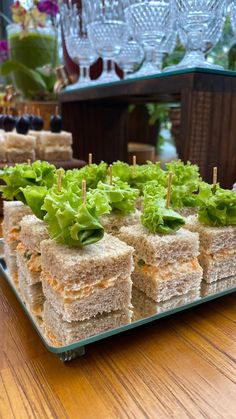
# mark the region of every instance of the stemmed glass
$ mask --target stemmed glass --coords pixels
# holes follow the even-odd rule
[[[159,71],[162,71],[163,63],[164,56],[169,55],[171,55],[174,50],[176,45],[177,35],[176,26],[174,21],[172,21],[164,38],[161,44],[157,50],[155,52],[155,56],[154,61]]]
[[[125,10],[126,19],[134,37],[143,47],[145,52],[145,60],[143,65],[136,75],[137,77],[155,74],[161,71],[157,69],[155,62],[155,52],[160,46],[165,36],[167,27],[171,17],[171,8],[172,0],[147,0],[143,1],[137,0],[124,0],[126,5]]]
[[[103,83],[120,80],[114,69],[114,65],[109,66],[109,61],[115,61],[117,55],[128,39],[128,31],[124,16],[123,6],[121,0],[83,0],[83,6],[86,16],[88,24],[87,23],[88,36],[94,48],[103,59],[103,72],[99,79],[95,81]]]
[[[124,79],[128,79],[130,78],[137,77],[135,72],[141,64],[144,58],[144,52],[140,45],[134,40],[130,39],[121,50],[117,57],[116,62],[118,65],[123,71],[124,75]]]
[[[98,56],[96,52],[92,46],[88,38],[86,30],[85,21],[85,15],[79,12],[76,4],[69,4],[69,5],[63,4],[61,7],[61,19],[62,27],[64,35],[65,42],[68,53],[71,59],[79,65],[80,71],[80,76],[78,82],[66,88],[67,89],[82,87],[89,85],[93,83],[90,77],[89,70],[90,66],[97,60]]]
[[[177,15],[178,23],[180,27],[180,32],[184,30],[186,38],[186,53],[182,61],[178,65],[167,67],[164,71],[170,71],[189,68],[200,67],[214,69],[222,69],[222,67],[211,63],[207,62],[204,53],[204,49],[206,48],[207,32],[212,25],[217,21],[216,17],[220,15],[222,16],[225,0],[175,0],[175,4]]]

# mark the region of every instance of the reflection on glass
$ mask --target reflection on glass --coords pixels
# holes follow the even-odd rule
[[[207,283],[204,281],[203,280],[201,291],[201,296],[204,297],[208,296],[225,291],[230,289],[236,286],[236,276],[230,276],[232,277],[225,278],[212,283]]]

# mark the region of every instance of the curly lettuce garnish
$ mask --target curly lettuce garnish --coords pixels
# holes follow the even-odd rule
[[[35,186],[37,185],[29,186],[29,185],[25,188],[20,188],[21,192],[22,192],[24,197],[25,203],[29,206],[36,217],[42,220],[46,214],[46,212],[40,208],[42,208],[44,201],[44,200],[48,192],[48,189],[44,186]]]
[[[175,160],[177,161],[172,161],[166,164],[167,171],[173,173],[172,181],[172,185],[183,185],[189,183],[198,183],[202,180],[199,173],[199,167],[196,165],[189,162],[185,163],[180,160]]]
[[[152,180],[157,180],[160,184],[164,183],[167,176],[166,172],[161,169],[159,162],[155,163],[149,162],[143,165],[135,165],[135,167],[119,161],[113,164],[113,175],[119,178],[123,181],[129,183],[129,185],[140,190],[142,193],[144,184]]]
[[[139,194],[139,190],[129,187],[128,183],[124,182],[117,178],[113,178],[113,182],[112,185],[103,182],[99,182],[97,186],[97,191],[105,193],[109,201],[110,209],[111,211],[120,213],[122,215],[126,215],[130,213],[135,211],[135,202]]]
[[[62,184],[65,188],[68,185],[81,185],[82,180],[86,181],[87,188],[95,189],[96,188],[99,181],[106,181],[107,173],[107,164],[103,162],[99,163],[101,164],[94,164],[88,165],[82,168],[83,169],[78,169],[68,170],[62,180]]]
[[[165,234],[170,234],[175,232],[181,228],[185,223],[184,218],[179,214],[170,208],[166,208],[166,204],[165,200],[161,198],[155,199],[145,199],[144,204],[144,211],[141,217],[141,221],[144,226],[149,230],[154,233]]]
[[[201,201],[200,207],[198,211],[198,218],[201,223],[212,226],[225,226],[236,225],[236,196],[234,192],[230,190],[225,190],[221,188],[217,188],[214,193],[211,189],[211,192],[207,191],[208,194],[207,199]]]
[[[37,161],[30,165],[25,163],[19,164],[14,165],[16,166],[10,166],[0,170],[0,177],[5,183],[5,185],[1,186],[0,190],[4,199],[9,200],[13,200],[15,199],[26,203],[25,197],[22,191],[22,188],[26,188],[28,186],[34,186],[32,185],[42,186],[47,188],[51,188],[56,181],[56,167],[53,165],[46,162]]]
[[[185,185],[172,185],[171,194],[171,204],[173,208],[177,209],[185,207],[195,207],[197,204],[197,195],[199,191],[199,185],[194,182],[190,182]],[[159,197],[165,199],[167,194],[167,188],[161,185],[160,185],[158,181],[149,181],[144,187],[144,199],[149,197],[154,199]]]
[[[70,190],[63,190],[59,193],[55,187],[46,196],[42,208],[46,213],[44,219],[47,224],[49,233],[52,239],[60,243],[75,247],[80,247],[92,244],[102,239],[104,233],[104,229],[99,220],[95,207],[93,207],[87,202],[83,204],[80,196],[76,195]]]

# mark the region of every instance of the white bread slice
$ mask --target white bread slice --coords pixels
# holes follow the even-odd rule
[[[123,227],[120,230],[119,238],[123,241],[135,248],[135,254],[138,259],[143,259],[147,264],[157,266],[175,262],[178,260],[186,260],[198,256],[199,252],[199,243],[198,234],[194,233],[182,228],[175,233],[174,234],[162,235],[155,234],[149,231],[142,224],[136,224],[135,226]]]
[[[131,312],[129,309],[125,309],[99,315],[83,321],[79,321],[67,322],[63,320],[62,315],[57,313],[49,302],[46,300],[44,304],[43,315],[44,327],[46,331],[46,335],[59,345],[64,345],[73,343],[101,333],[130,323],[131,317]]]
[[[7,150],[8,151],[18,149],[22,150],[25,152],[30,152],[35,149],[36,144],[36,140],[34,136],[27,134],[28,135],[19,134],[15,132],[7,132],[5,135],[5,146]]]
[[[236,286],[236,275],[234,275],[214,282],[212,283],[207,283],[204,281],[203,281],[201,289],[201,293],[202,297],[204,297],[221,292],[225,291],[232,288]]]
[[[42,241],[40,246],[42,258],[42,269],[47,272],[58,281],[69,289],[79,289],[104,279],[108,279],[121,274],[125,276],[130,275],[133,269],[133,261],[132,256],[133,252],[133,248],[127,245],[115,237],[105,234],[102,240],[94,244],[80,248],[74,248],[61,244],[56,243],[54,240],[48,240]]]
[[[28,151],[23,149],[17,148],[11,148],[13,149],[8,149],[6,152],[6,157],[8,162],[13,163],[22,163],[27,162],[27,160],[34,161],[35,161],[35,152],[34,150]]]
[[[203,269],[203,278],[207,283],[211,283],[227,277],[236,275],[236,246],[234,249],[230,249],[222,251],[219,251],[212,255],[206,254],[201,254],[199,258],[199,262]]]
[[[30,215],[23,217],[23,218],[20,223],[20,240],[27,248],[33,252],[37,252],[40,253],[40,243],[44,240],[48,239],[49,238],[49,234],[48,232],[46,223],[39,219],[34,215]]]
[[[42,279],[43,290],[45,297],[53,307],[56,312],[62,316],[62,319],[68,322],[75,321],[82,321],[103,313],[117,310],[121,310],[129,307],[131,300],[131,296],[132,282],[129,275],[125,277],[114,277],[114,281],[111,281],[107,288],[99,287],[99,284],[91,289],[91,286],[87,296],[86,292],[74,298],[63,297],[60,291],[55,290],[48,282],[42,272],[41,280]]]
[[[200,246],[200,252],[202,253],[213,254],[221,250],[226,249],[236,248],[236,226],[217,227],[207,226],[202,224],[198,221],[197,216],[190,216],[186,218],[186,223],[185,228],[193,232],[197,232],[199,234]]]
[[[149,297],[158,302],[164,301],[176,296],[180,296],[186,294],[190,291],[200,289],[202,278],[202,269],[196,258],[185,262],[178,262],[163,266],[155,269],[153,266],[146,267],[146,266],[140,268],[136,263],[135,269],[132,275],[133,286],[144,292]]]
[[[190,303],[195,301],[200,298],[200,291],[199,287],[193,288],[186,294],[173,297],[171,299],[161,302],[156,302],[152,299],[148,297],[145,293],[133,286],[132,293],[132,300],[133,312],[132,321],[140,320],[147,317],[157,314],[165,312]]]
[[[137,210],[136,211],[127,215],[123,216],[113,212],[109,214],[107,214],[101,217],[101,222],[105,230],[108,234],[111,234],[117,237],[119,237],[119,231],[122,226],[129,226],[134,225],[140,222],[140,220],[141,212]]]
[[[2,225],[4,239],[9,239],[11,242],[11,237],[8,236],[11,235],[13,240],[14,238],[12,233],[17,232],[18,232],[18,236],[19,236],[20,227],[20,222],[25,215],[33,214],[30,208],[22,203],[23,202],[15,201],[4,201],[3,204],[3,211],[4,217]],[[20,237],[16,237],[15,240],[19,240],[19,238]]]

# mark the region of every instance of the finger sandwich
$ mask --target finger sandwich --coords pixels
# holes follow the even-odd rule
[[[7,132],[5,135],[5,145],[6,157],[8,162],[18,163],[27,161],[28,159],[34,162],[35,158],[35,152],[36,140],[34,136],[27,134],[20,134],[16,132]]]
[[[199,234],[200,246],[199,262],[203,269],[203,277],[206,282],[210,283],[227,277],[236,275],[236,226],[230,226],[220,227],[208,226],[200,223],[197,216],[189,216],[187,219],[186,228],[193,232],[197,232]]]
[[[117,310],[121,310],[129,307],[131,300],[131,290],[132,286],[131,275],[133,268],[133,248],[129,246],[112,236],[105,234],[102,240],[94,244],[80,248],[73,248],[63,244],[59,244],[52,240],[48,240],[42,241],[40,246],[41,252],[42,271],[41,276],[43,291],[47,300],[58,314],[62,316],[62,320],[69,322],[76,321],[83,321],[99,314],[111,312]]]
[[[30,131],[31,135],[36,135],[36,155],[39,159],[47,161],[67,161],[72,159],[72,134],[68,132],[64,131],[57,133],[41,130],[43,131]]]
[[[199,293],[202,276],[202,269],[199,264],[197,258],[199,251],[199,241],[197,233],[192,233],[183,228],[172,234],[161,235],[153,233],[141,224],[139,224],[134,227],[121,227],[119,238],[135,249],[134,255],[135,267],[132,277],[134,287],[142,291],[156,302],[164,301],[176,296],[194,292]]]

